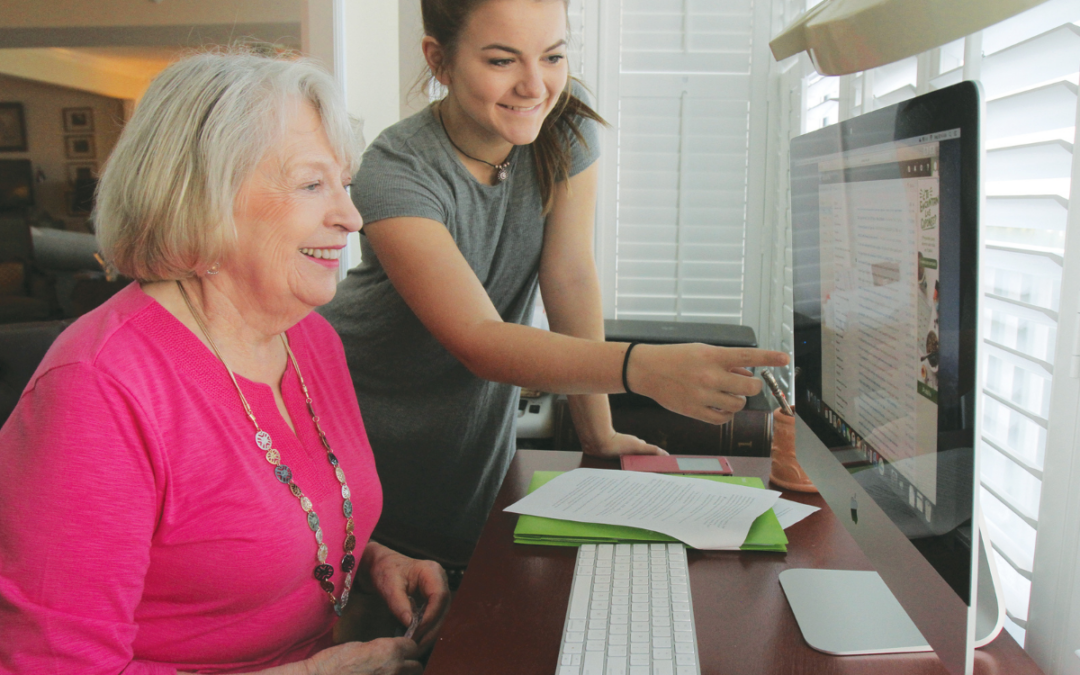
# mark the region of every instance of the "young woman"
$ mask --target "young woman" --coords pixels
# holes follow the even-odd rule
[[[336,299],[322,310],[341,335],[383,483],[386,505],[374,538],[399,550],[425,554],[452,567],[466,563],[514,452],[518,385],[568,395],[575,426],[586,452],[599,455],[663,452],[658,448],[614,431],[606,394],[630,390],[653,398],[671,410],[713,423],[725,423],[762,385],[744,368],[787,364],[785,354],[751,349],[730,350],[702,345],[640,346],[604,342],[599,284],[593,258],[593,217],[596,199],[599,116],[582,101],[582,89],[568,77],[566,0],[423,0],[423,52],[434,78],[449,91],[443,100],[384,131],[367,151],[351,193],[366,223],[362,238],[363,261],[340,286]],[[527,327],[539,284],[552,332]]]

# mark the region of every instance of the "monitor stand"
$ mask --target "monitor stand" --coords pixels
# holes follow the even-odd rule
[[[876,572],[841,570],[789,569],[779,574],[780,582],[805,640],[814,649],[832,655],[851,655],[926,652],[932,649],[894,596]],[[976,647],[982,647],[994,639],[1003,627],[1004,612],[996,566],[986,554],[986,529],[980,517],[979,567],[976,615]]]

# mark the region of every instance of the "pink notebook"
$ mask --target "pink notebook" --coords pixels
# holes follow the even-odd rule
[[[662,456],[650,455],[624,455],[620,457],[622,470],[677,474],[697,474],[732,475],[732,469],[726,457],[712,456],[695,456],[673,455]]]

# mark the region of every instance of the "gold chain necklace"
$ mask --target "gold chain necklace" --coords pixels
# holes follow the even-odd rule
[[[274,448],[270,435],[259,427],[253,412],[241,390],[234,375],[225,362],[199,315],[195,310],[182,283],[177,279],[177,285],[186,305],[216,356],[225,368],[238,394],[245,412],[255,427],[255,441],[260,450],[265,452],[265,458],[274,468],[274,474],[278,481],[286,485],[305,513],[309,529],[313,531],[317,546],[316,556],[318,563],[314,569],[314,577],[329,597],[335,612],[340,616],[348,601],[353,581],[356,562],[353,552],[356,544],[351,497],[351,493],[344,474],[314,411],[312,400],[296,359],[284,335],[279,335],[298,378],[305,397],[307,408],[336,477],[340,484],[343,501],[343,512],[346,518],[344,552],[339,568],[346,574],[340,599],[334,597],[334,584],[328,580],[334,573],[334,568],[325,562],[330,551],[323,541],[323,532],[317,515],[310,500],[297,485],[288,466],[281,464],[280,452]]]

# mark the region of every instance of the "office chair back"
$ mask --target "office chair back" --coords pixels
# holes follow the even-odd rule
[[[49,348],[64,329],[71,324],[71,320],[60,321],[0,324],[0,426],[4,423],[14,409],[24,389]]]

